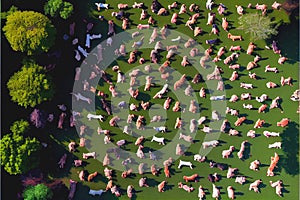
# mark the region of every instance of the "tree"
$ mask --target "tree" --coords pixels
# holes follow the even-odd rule
[[[25,52],[29,55],[38,54],[43,52],[47,52],[54,43],[56,34],[56,31],[50,20],[44,15],[40,13],[32,11],[15,11],[8,15],[5,26],[3,28],[4,33],[13,50],[18,51]]]
[[[3,136],[4,137],[0,140],[1,160],[1,164],[8,173],[13,175],[25,173],[29,170],[35,168],[38,164],[37,153],[40,147],[39,141],[35,138],[26,138],[19,133],[10,133],[12,134],[7,134]]]
[[[51,199],[53,195],[53,193],[49,187],[48,187],[44,184],[38,184],[34,186],[29,186],[24,190],[23,195],[24,200],[44,200]]]
[[[73,10],[73,6],[72,4],[68,2],[64,2],[63,5],[63,6],[60,12],[60,17],[64,19],[66,19],[72,14]]]
[[[72,14],[73,10],[73,5],[69,2],[65,2],[62,0],[50,0],[45,4],[44,9],[46,15],[48,14],[52,17],[56,17],[59,15],[61,18],[66,19]]]
[[[275,35],[278,33],[276,29],[280,25],[273,26],[278,22],[272,22],[271,18],[267,16],[264,16],[260,14],[256,13],[248,13],[250,14],[245,14],[239,17],[239,22],[237,22],[241,25],[237,28],[245,31],[245,33],[250,33],[250,40],[257,40],[266,39],[270,37],[271,35]]]
[[[28,121],[26,121],[22,119],[18,121],[16,121],[11,125],[10,129],[12,133],[16,134],[20,134],[25,132],[29,130],[29,125]]]
[[[34,109],[34,110],[30,115],[30,120],[35,127],[36,125],[36,128],[42,128],[44,127],[46,122],[46,118],[44,112],[43,112],[38,109]]]
[[[20,71],[16,72],[9,80],[7,84],[12,101],[16,102],[20,105],[26,108],[29,106],[34,107],[42,102],[50,99],[53,97],[54,91],[53,85],[50,76],[45,74],[44,68],[38,65],[32,61],[29,61],[23,66]]]
[[[7,19],[7,16],[18,10],[18,8],[14,6],[11,6],[9,10],[6,12],[1,12],[1,19]]]

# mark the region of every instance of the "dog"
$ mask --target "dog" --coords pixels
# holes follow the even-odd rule
[[[205,149],[209,147],[216,147],[219,143],[219,141],[215,140],[211,140],[213,141],[207,141],[202,143],[203,148]]]
[[[88,120],[90,121],[92,119],[99,119],[102,123],[104,119],[104,116],[100,115],[97,115],[89,113],[87,116]]]
[[[186,191],[190,193],[191,192],[195,189],[194,188],[183,184],[180,182],[178,184],[178,188],[182,188]]]
[[[178,167],[179,170],[182,166],[187,166],[191,168],[192,169],[193,169],[192,164],[192,163],[188,161],[184,161],[180,160]]]
[[[250,192],[253,188],[254,192],[259,193],[259,185],[263,182],[261,181],[263,180],[259,179],[250,184],[249,188]]]
[[[227,36],[227,38],[231,39],[233,41],[239,40],[243,40],[242,37],[242,36],[233,35],[230,33],[228,33]]]
[[[164,188],[166,184],[166,181],[162,181],[159,185],[158,183],[158,192],[164,192]]]
[[[274,148],[281,149],[281,147],[282,143],[280,142],[275,142],[273,143],[268,145],[268,148]]]

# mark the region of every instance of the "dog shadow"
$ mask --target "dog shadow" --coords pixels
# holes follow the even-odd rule
[[[289,186],[290,185],[287,185],[283,184],[283,187],[281,191],[282,191],[282,196],[283,198],[285,193],[290,193],[290,191],[285,188]]]
[[[165,189],[165,191],[172,190],[173,189],[175,185],[166,184]]]
[[[235,192],[233,193],[237,196],[243,196],[245,194],[242,192]]]
[[[150,187],[155,187],[161,182],[159,182],[152,178],[147,178],[147,183],[149,186]]]

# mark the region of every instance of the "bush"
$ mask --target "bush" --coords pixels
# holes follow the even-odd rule
[[[53,193],[50,188],[43,184],[37,184],[39,185],[32,186],[28,186],[23,193],[24,200],[44,200],[51,199],[53,195]]]

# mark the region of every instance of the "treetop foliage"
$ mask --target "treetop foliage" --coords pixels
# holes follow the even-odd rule
[[[7,16],[7,20],[5,25],[3,28],[4,34],[9,42],[13,50],[18,51],[25,52],[29,55],[38,54],[43,52],[47,52],[54,43],[56,34],[56,31],[50,20],[44,15],[40,13],[32,11],[15,11]]]
[[[38,163],[37,158],[36,152],[37,153],[40,147],[40,142],[35,138],[24,137],[23,134],[25,132],[21,132],[21,129],[25,131],[24,127],[26,126],[25,120],[21,120],[14,123],[11,127],[13,131],[16,127],[23,127],[18,131],[14,131],[13,133],[4,135],[0,141],[1,164],[8,173],[14,175],[25,173],[29,170],[36,167]]]
[[[6,17],[19,9],[15,6],[11,6],[9,10],[6,12],[1,12],[1,19],[6,19],[8,18]]]
[[[250,33],[250,40],[255,40],[268,39],[271,35],[275,35],[278,33],[276,29],[280,25],[274,26],[277,22],[273,22],[270,17],[261,15],[262,14],[254,13],[249,13],[243,15],[239,17],[239,21],[238,22],[240,26],[237,28],[245,31],[245,33]]]
[[[44,101],[46,101],[52,98],[54,94],[54,90],[53,86],[52,81],[49,75],[45,74],[44,68],[40,66],[33,62],[27,62],[21,69],[12,76],[10,78],[7,84],[12,101],[17,102],[19,106],[23,106],[26,108],[29,106],[34,107]]]
[[[34,186],[28,186],[23,193],[24,200],[44,200],[51,199],[53,195],[53,193],[49,187],[48,187],[44,184],[38,184]]]
[[[17,121],[16,121],[11,125],[10,129],[12,133],[16,134],[20,134],[25,132],[29,130],[29,122],[22,119]]]
[[[48,15],[48,14],[52,17],[56,17],[59,15],[61,18],[66,19],[72,14],[73,10],[73,5],[69,2],[68,2],[61,0],[48,0],[44,7],[45,14]]]

